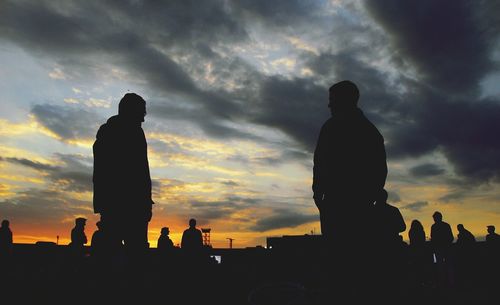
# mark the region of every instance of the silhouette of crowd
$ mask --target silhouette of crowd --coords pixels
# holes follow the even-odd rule
[[[311,283],[317,289],[314,304],[324,304],[348,299],[351,304],[359,303],[368,296],[375,302],[395,303],[410,296],[416,303],[431,292],[443,293],[451,290],[457,292],[472,304],[474,300],[471,296],[478,291],[476,278],[482,276],[492,280],[497,278],[499,268],[500,238],[493,225],[488,225],[485,246],[479,246],[475,236],[462,224],[457,224],[456,242],[451,226],[443,220],[443,216],[438,210],[432,215],[433,221],[428,239],[421,221],[413,219],[408,232],[408,245],[400,234],[406,230],[406,224],[400,210],[389,202],[385,186],[388,170],[383,136],[358,107],[360,93],[356,85],[348,80],[330,86],[328,107],[332,116],[321,128],[314,153],[313,182],[313,199],[319,211],[322,235],[321,253],[306,253],[309,249],[291,249],[286,254],[275,250],[269,258],[262,258],[258,252],[252,253],[254,261],[239,265],[233,257],[217,268],[203,243],[202,232],[197,228],[195,219],[189,219],[189,227],[183,232],[180,247],[176,247],[170,237],[170,227],[163,227],[157,242],[156,256],[149,255],[148,226],[153,214],[152,190],[147,151],[147,142],[141,125],[146,115],[146,101],[135,93],[126,93],[119,103],[118,115],[112,116],[99,128],[94,145],[93,200],[94,213],[101,215],[89,247],[85,229],[87,218],[77,217],[71,233],[71,242],[68,246],[73,272],[78,275],[87,274],[89,267],[93,272],[92,288],[110,296],[121,295],[126,298],[124,291],[139,295],[147,289],[146,275],[153,273],[171,286],[180,288],[186,303],[200,303],[204,285],[194,280],[200,273],[216,271],[238,277],[247,276],[245,283],[250,286],[258,286],[261,274],[265,274],[267,280],[279,280],[288,275],[293,279]],[[3,264],[12,255],[13,241],[9,220],[3,220],[0,230],[0,255]],[[297,284],[280,284],[280,289],[300,292],[298,299],[306,299],[305,288]],[[161,276],[173,270],[172,276],[177,275],[189,287],[181,287],[172,279]],[[251,300],[258,299],[256,291],[263,293],[269,286],[263,286],[251,293]],[[477,261],[482,260],[488,270],[478,270]],[[237,270],[223,269],[231,264],[239,266]],[[297,269],[300,276],[291,276],[290,269]],[[226,285],[234,288],[235,281],[224,281]],[[311,256],[315,256],[310,268],[306,267]],[[495,283],[490,280],[488,289],[493,290]],[[268,270],[280,270],[273,274]]]

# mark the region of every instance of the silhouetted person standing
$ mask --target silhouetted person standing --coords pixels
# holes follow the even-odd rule
[[[378,286],[377,291],[381,294],[379,298],[393,300],[397,298],[398,286],[401,282],[403,266],[406,254],[406,244],[404,244],[399,233],[406,231],[406,225],[402,216],[398,208],[387,203],[388,195],[387,191],[383,189],[380,192],[374,207],[373,216],[374,230],[372,238],[372,250],[370,254],[374,256],[376,261],[373,265],[373,269],[378,275],[378,280],[373,283],[374,286]]]
[[[329,238],[344,240],[361,224],[360,230],[364,231],[363,223],[367,218],[371,206],[384,186],[387,173],[386,156],[383,137],[372,123],[368,120],[357,106],[359,95],[359,91],[355,84],[349,81],[342,81],[331,86],[329,90],[329,106],[332,117],[324,123],[321,129],[314,154],[313,183],[314,200],[320,212],[322,234]],[[352,216],[358,219],[356,226],[351,223]]]
[[[450,254],[450,249],[453,242],[454,238],[450,225],[442,220],[442,214],[439,212],[435,212],[432,217],[433,217],[435,223],[431,227],[431,242],[435,257],[438,270],[438,282],[442,285],[447,285],[452,283],[451,266],[453,265],[449,264]]]
[[[136,254],[141,253],[148,247],[147,231],[152,212],[151,181],[148,160],[146,139],[141,125],[146,114],[146,103],[144,99],[135,93],[127,93],[120,101],[118,115],[109,118],[107,122],[100,127],[93,147],[94,157],[94,173],[93,177],[94,189],[94,212],[101,214],[101,220],[104,226],[107,247],[117,250],[124,243],[126,249]]]
[[[431,226],[431,242],[438,262],[446,259],[449,249],[453,242],[454,238],[450,225],[442,220],[442,215],[440,212],[436,212],[432,215],[435,223]]]
[[[7,220],[3,220],[1,224],[0,231],[0,257],[3,257],[9,255],[12,249],[13,241],[12,232],[10,229],[10,222]]]
[[[331,116],[323,125],[320,132],[314,154],[313,183],[312,187],[314,201],[320,212],[321,230],[332,256],[333,270],[329,271],[335,275],[340,285],[348,285],[359,282],[358,278],[365,267],[362,263],[367,264],[366,243],[359,242],[358,238],[364,235],[368,230],[373,204],[379,193],[384,187],[387,174],[386,156],[383,137],[377,129],[364,115],[357,105],[360,94],[356,85],[349,81],[340,81],[329,88],[329,105]],[[361,278],[368,283],[369,279]]]
[[[161,234],[158,240],[157,247],[158,251],[163,254],[167,253],[173,249],[174,247],[173,243],[169,236],[170,231],[168,227],[163,227],[161,230]]]
[[[197,252],[202,250],[203,246],[202,234],[200,230],[196,228],[196,220],[194,219],[190,219],[189,222],[189,228],[184,231],[182,237],[181,244],[181,248],[186,251],[192,253]]]
[[[406,231],[406,225],[399,209],[387,203],[388,195],[387,190],[383,190],[380,192],[380,196],[377,200],[374,211],[375,213],[374,217],[377,224],[377,230],[378,235],[376,238],[378,241],[389,247],[400,244],[400,238],[399,233]]]
[[[491,225],[489,225],[487,226],[487,230],[488,234],[486,236],[486,243],[489,245],[495,246],[499,246],[500,244],[500,235],[495,232],[495,226]]]
[[[410,247],[419,247],[424,245],[426,240],[425,233],[423,226],[420,221],[416,220],[413,220],[411,224],[410,231],[409,229],[408,235],[410,242]]]
[[[477,256],[476,250],[476,240],[473,234],[464,227],[463,224],[458,224],[457,227],[458,232],[457,236],[454,259],[455,264],[456,276],[456,281],[462,292],[465,292],[472,283],[473,279],[477,272],[475,271],[477,262],[476,260]]]
[[[410,279],[412,280],[410,286],[413,290],[413,292],[418,298],[423,292],[424,285],[431,281],[431,271],[433,259],[431,250],[426,242],[426,236],[424,228],[421,222],[416,219],[412,221],[408,234],[410,242],[409,251]]]
[[[83,256],[84,252],[84,246],[87,242],[87,238],[84,231],[86,223],[86,219],[80,217],[75,219],[75,226],[71,231],[71,242],[69,245],[73,250],[76,255]]]
[[[457,237],[457,242],[456,240],[457,245],[464,246],[470,246],[475,244],[476,240],[474,235],[463,226],[463,224],[458,224],[457,227],[458,232]]]
[[[97,257],[102,255],[102,252],[105,246],[104,234],[103,231],[101,221],[96,222],[97,230],[93,233],[91,241],[91,245],[92,255]]]

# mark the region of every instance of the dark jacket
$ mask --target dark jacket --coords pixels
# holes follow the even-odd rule
[[[445,249],[449,247],[452,243],[454,239],[454,235],[453,234],[450,225],[447,223],[442,221],[434,223],[431,227],[431,242],[434,248],[439,250],[440,249]]]
[[[363,115],[362,111],[356,108],[352,111],[345,113],[336,113],[322,126],[314,154],[313,183],[312,187],[315,199],[324,197],[330,201],[341,203],[346,202],[373,202],[380,191],[384,187],[387,174],[386,154],[383,137],[374,125]]]
[[[193,251],[197,251],[202,249],[203,245],[202,234],[200,230],[195,228],[187,228],[183,233],[181,243],[181,248],[184,250]]]
[[[71,241],[70,245],[74,247],[83,247],[87,242],[87,238],[84,232],[83,228],[78,227],[74,227],[71,232]]]
[[[93,148],[94,158],[94,170],[93,174],[94,192],[93,204],[95,213],[119,214],[124,213],[130,214],[150,212],[153,202],[151,196],[151,181],[147,153],[147,145],[145,136],[140,124],[131,123],[118,116],[113,116],[99,128]]]

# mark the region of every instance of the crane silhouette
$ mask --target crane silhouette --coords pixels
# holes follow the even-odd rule
[[[236,239],[230,238],[225,238],[229,240],[229,248],[232,249],[233,243],[233,241]]]

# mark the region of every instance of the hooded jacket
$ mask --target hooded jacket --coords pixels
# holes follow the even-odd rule
[[[126,213],[141,213],[150,211],[153,203],[151,196],[151,181],[147,153],[147,143],[142,127],[136,123],[128,121],[117,115],[108,119],[108,121],[99,128],[93,148],[94,160],[93,182],[94,190],[93,204],[95,213],[119,214]]]

